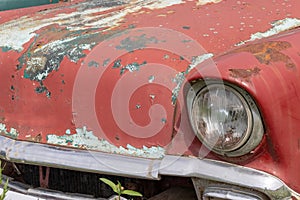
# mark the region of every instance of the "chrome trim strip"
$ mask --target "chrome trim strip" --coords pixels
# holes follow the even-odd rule
[[[203,193],[203,200],[209,200],[212,198],[227,199],[246,200],[265,200],[267,199],[257,194],[251,192],[247,192],[234,189],[235,188],[213,187],[208,187],[207,189],[206,187]]]
[[[89,172],[106,174],[148,179],[159,179],[158,171],[160,162],[160,160],[154,160],[113,154],[91,151],[59,147],[43,144],[24,141],[17,141],[0,135],[0,158],[13,162],[22,163],[68,169]]]
[[[76,170],[90,172],[114,175],[148,179],[159,179],[161,175],[189,177],[200,178],[225,183],[247,188],[251,188],[264,193],[272,199],[286,199],[294,196],[300,200],[300,195],[291,189],[279,179],[274,176],[258,170],[223,162],[205,159],[200,159],[193,157],[187,157],[166,155],[162,160],[147,159],[143,158],[125,156],[121,155],[65,148],[42,144],[23,141],[17,141],[0,135],[0,157],[9,161],[19,163],[23,163]]]
[[[202,159],[186,157],[167,156],[162,160],[161,167],[158,174],[162,175],[179,176],[200,178],[234,185],[247,188],[254,189],[263,193],[270,197],[272,200],[275,199],[281,200],[286,199],[290,199],[294,194],[297,199],[300,198],[300,195],[296,193],[285,184],[281,180],[274,176],[267,173],[250,168],[214,160]]]

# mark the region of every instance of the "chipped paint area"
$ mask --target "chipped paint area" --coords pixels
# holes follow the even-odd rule
[[[208,53],[206,54],[202,54],[204,55],[194,57],[192,61],[192,62],[187,69],[186,74],[190,72],[190,71],[201,63],[208,59],[212,58],[214,55],[212,53]]]
[[[17,51],[23,51],[23,45],[28,42],[33,38],[39,36],[35,32],[40,29],[51,25],[56,24],[67,27],[71,30],[84,29],[88,28],[88,25],[81,24],[80,21],[84,19],[91,19],[94,14],[108,10],[113,8],[102,8],[86,10],[80,14],[76,12],[68,14],[59,14],[52,18],[40,19],[37,17],[29,17],[25,16],[18,19],[7,22],[1,25],[0,32],[0,47],[10,48]],[[104,27],[108,26],[110,23],[104,20],[100,25]],[[79,18],[73,16],[77,16],[78,14]]]
[[[172,104],[175,105],[176,101],[180,91],[182,85],[185,79],[185,72],[180,72],[178,73],[177,73],[175,77],[172,81],[175,83],[176,83],[176,87],[172,90]]]
[[[265,32],[259,32],[251,35],[250,39],[245,41],[239,42],[241,43],[236,44],[236,46],[239,46],[244,44],[255,40],[264,38],[272,36],[278,34],[278,33],[286,31],[300,26],[300,20],[296,18],[287,18],[285,19],[276,21],[272,23],[271,22],[272,27],[271,29]]]
[[[24,67],[24,77],[37,82],[41,85],[36,88],[36,91],[42,91],[38,88],[45,88],[44,92],[49,90],[42,83],[52,72],[58,70],[63,59],[66,57],[72,62],[76,63],[82,58],[86,56],[86,52],[92,50],[93,47],[115,34],[126,31],[126,28],[110,32],[106,32],[121,25],[124,19],[128,14],[137,12],[144,8],[151,9],[159,9],[178,4],[185,3],[180,0],[165,1],[147,0],[130,1],[124,0],[113,0],[108,2],[104,1],[90,1],[84,2],[70,6],[71,9],[75,9],[75,11],[70,13],[57,14],[53,16],[44,17],[50,13],[60,11],[60,7],[48,10],[42,11],[33,16],[25,16],[1,24],[0,29],[0,47],[3,51],[12,50],[20,52],[24,51],[24,45],[30,41],[33,41],[23,54],[17,59],[19,60],[18,71]],[[129,38],[117,48],[122,49],[126,46],[127,50],[130,51],[137,39],[141,42],[140,47],[148,42],[153,43],[161,42],[154,38],[147,38],[143,35],[139,38]],[[136,65],[129,65],[122,69],[124,71],[132,71]],[[128,43],[133,44],[128,46]],[[45,93],[50,95],[50,92]]]
[[[224,0],[198,0],[197,5],[205,5],[211,3],[219,3]]]
[[[211,53],[207,53],[202,55],[193,57],[191,64],[188,66],[185,72],[181,72],[177,73],[174,79],[172,81],[176,83],[176,87],[172,90],[172,104],[174,105],[176,102],[178,95],[180,91],[180,89],[185,79],[185,76],[194,68],[206,60],[212,58],[214,55]]]
[[[97,37],[93,34],[86,34],[86,35],[54,41],[44,45],[36,49],[29,48],[26,54],[19,58],[20,64],[20,70],[24,66],[26,66],[24,73],[24,78],[27,78],[31,80],[37,81],[41,81],[45,79],[51,72],[58,69],[62,60],[63,60],[64,56],[68,57],[71,62],[77,62],[80,58],[85,57],[84,50],[90,50],[98,41]],[[27,56],[28,53],[31,56]]]
[[[66,134],[62,136],[52,135],[47,135],[47,143],[51,144],[68,146],[90,150],[95,150],[103,152],[134,156],[139,157],[156,159],[165,157],[165,149],[161,147],[147,147],[143,146],[143,148],[139,149],[134,147],[129,144],[125,148],[121,146],[117,147],[111,144],[107,140],[99,139],[94,135],[92,131],[88,131],[85,126],[82,128],[77,128],[75,134],[71,134],[71,130],[66,130]]]
[[[131,52],[137,49],[141,49],[146,47],[149,44],[157,44],[158,42],[162,42],[164,41],[159,41],[155,36],[147,38],[146,34],[141,34],[140,36],[128,37],[121,41],[120,44],[121,45],[116,46],[116,49],[121,50],[126,50],[129,52]]]
[[[145,60],[144,62],[139,64],[140,63],[135,62],[128,64],[125,66],[123,68],[120,60],[117,60],[114,64],[113,68],[119,68],[121,67],[120,71],[120,75],[122,75],[127,71],[132,72],[139,71],[141,67],[147,64],[147,63]]]
[[[145,6],[145,8],[152,9],[158,9],[167,7],[178,4],[184,3],[184,1],[180,0],[156,0],[158,1],[154,1],[149,5]]]
[[[129,64],[122,68],[121,67],[120,75],[124,74],[126,70],[127,71],[131,72],[138,71],[139,71],[141,66],[145,65],[147,63],[145,60],[144,62],[140,64],[136,62]]]
[[[184,3],[182,0],[163,1],[149,0],[148,1],[140,0],[138,1],[132,1],[128,3],[128,1],[112,1],[111,5],[105,5],[105,2],[100,2],[97,8],[92,7],[93,2],[86,2],[78,5],[77,11],[66,14],[58,14],[55,16],[48,18],[41,19],[39,15],[32,17],[28,17],[26,16],[1,24],[0,31],[0,48],[12,49],[18,51],[23,51],[23,45],[38,35],[36,31],[48,26],[55,24],[66,28],[70,31],[75,31],[96,28],[104,28],[102,32],[118,26],[123,20],[125,16],[131,13],[137,12],[143,8],[156,9],[164,8],[172,5]],[[121,4],[126,4],[126,6],[119,10],[115,11],[114,9]]]
[[[5,135],[13,138],[17,138],[18,137],[18,133],[16,129],[14,128],[10,128],[10,130],[8,131],[5,124],[1,123],[0,124],[0,133],[4,134]]]

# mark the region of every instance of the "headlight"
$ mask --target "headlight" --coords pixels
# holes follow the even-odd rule
[[[248,93],[242,89],[236,86],[218,81],[213,81],[200,81],[193,85],[193,86],[188,93],[188,105],[190,121],[194,131],[203,144],[216,153],[228,156],[240,156],[248,153],[256,147],[261,141],[263,134],[263,127],[259,112],[254,101]]]

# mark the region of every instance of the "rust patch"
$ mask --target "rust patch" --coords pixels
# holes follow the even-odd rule
[[[253,76],[258,75],[261,70],[257,67],[256,67],[252,69],[229,69],[230,73],[230,76],[234,78],[237,78],[245,80],[246,82],[250,82],[250,78]]]
[[[292,47],[290,43],[285,41],[270,41],[272,42],[267,42],[263,43],[255,44],[248,45],[244,47],[234,51],[235,52],[248,52],[253,54],[260,63],[268,65],[275,62],[283,62],[287,65],[285,66],[290,69],[295,67],[295,65],[291,59],[290,57],[283,53],[281,51]]]

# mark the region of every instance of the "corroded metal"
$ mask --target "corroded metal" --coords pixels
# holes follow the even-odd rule
[[[232,52],[248,52],[254,55],[260,63],[268,65],[272,64],[274,62],[283,62],[285,63],[287,68],[295,68],[295,64],[290,58],[290,57],[283,53],[281,52],[287,49],[292,47],[292,46],[289,42],[283,41],[272,41],[270,42],[261,43],[257,44],[248,45]]]

